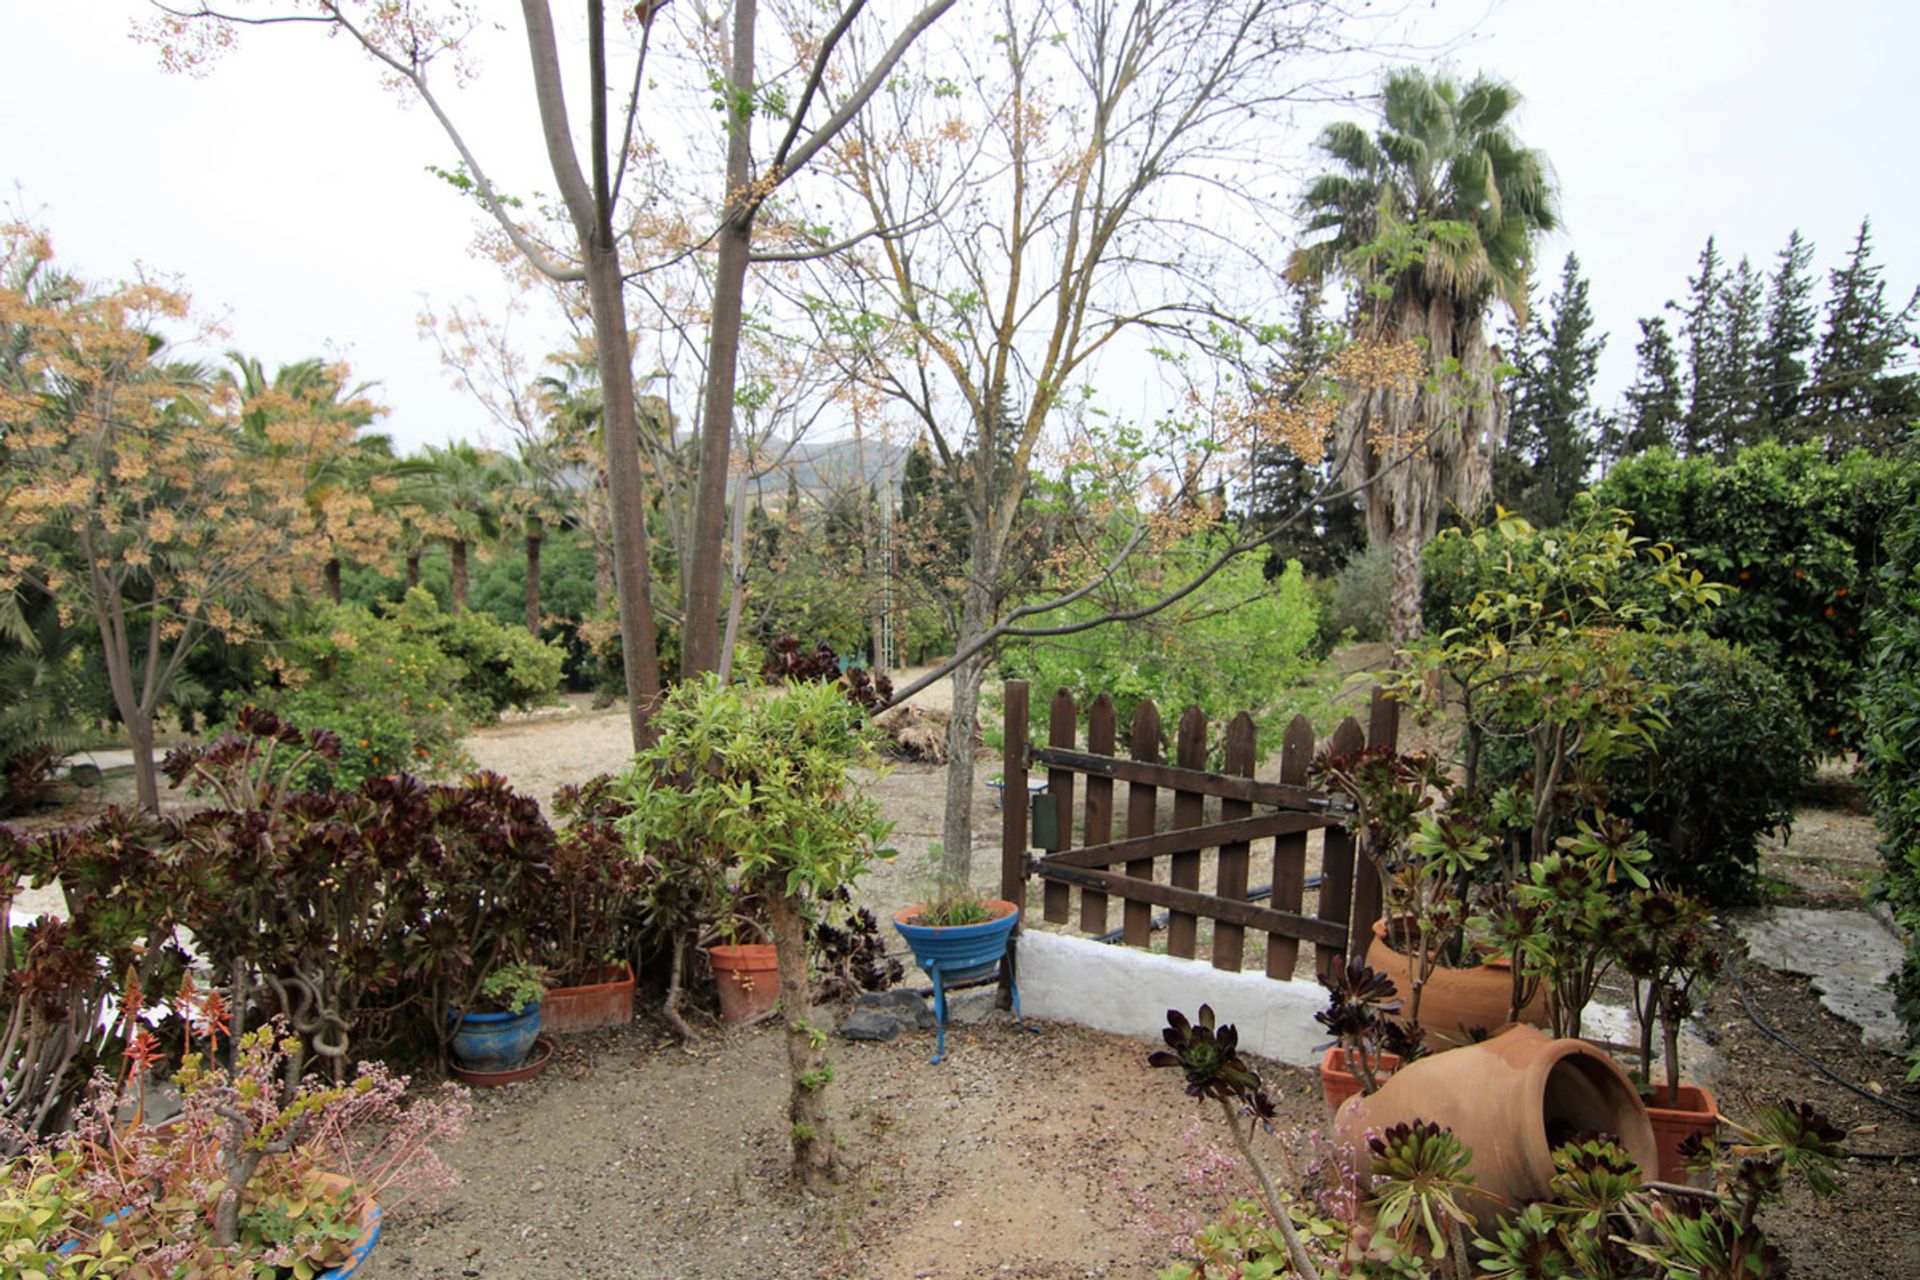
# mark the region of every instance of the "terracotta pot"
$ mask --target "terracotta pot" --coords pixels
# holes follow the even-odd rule
[[[586,984],[548,989],[543,999],[542,1032],[566,1034],[627,1025],[633,1018],[635,976],[630,966],[623,965],[604,967],[594,975],[595,981]]]
[[[1428,972],[1421,994],[1420,1021],[1435,1049],[1472,1042],[1476,1032],[1491,1032],[1507,1025],[1512,993],[1512,965],[1507,959],[1497,958],[1469,968],[1435,967]],[[1369,966],[1393,979],[1402,999],[1410,1002],[1412,983],[1410,959],[1387,944],[1387,923],[1376,920],[1366,960]],[[1521,1012],[1519,1022],[1540,1028],[1548,1024],[1549,1012],[1544,983]]]
[[[1335,1138],[1364,1184],[1369,1161],[1366,1134],[1417,1118],[1448,1128],[1472,1151],[1475,1186],[1488,1194],[1463,1197],[1462,1204],[1486,1231],[1495,1219],[1517,1212],[1525,1201],[1546,1197],[1553,1172],[1551,1147],[1570,1135],[1589,1130],[1613,1135],[1643,1168],[1656,1168],[1658,1151],[1646,1108],[1629,1077],[1603,1052],[1576,1039],[1554,1039],[1531,1027],[1513,1026],[1484,1042],[1436,1053],[1400,1067],[1375,1094],[1351,1098],[1335,1118]]]
[[[779,998],[779,980],[776,948],[770,944],[715,945],[708,949],[719,997],[722,1019],[730,1024],[748,1022],[765,1014],[774,1008]]]
[[[1667,1085],[1654,1087],[1647,1109],[1658,1147],[1658,1179],[1665,1182],[1686,1182],[1687,1174],[1679,1149],[1684,1140],[1696,1134],[1713,1135],[1719,1122],[1716,1101],[1711,1093],[1703,1087],[1681,1084],[1676,1098],[1670,1099]]]
[[[1347,1099],[1361,1094],[1362,1083],[1359,1077],[1347,1069],[1345,1048],[1335,1044],[1326,1051],[1319,1069],[1325,1098],[1330,1114],[1335,1114]],[[1376,1053],[1374,1057],[1376,1078],[1381,1079],[1391,1074],[1400,1064],[1399,1056],[1388,1053]]]

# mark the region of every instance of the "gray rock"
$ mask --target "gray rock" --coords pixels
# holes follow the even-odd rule
[[[1011,1013],[998,1008],[998,988],[991,986],[984,986],[948,994],[947,1003],[949,1024],[972,1025],[994,1020],[1011,1020]]]
[[[839,1025],[838,1034],[847,1040],[888,1042],[898,1037],[903,1029],[900,1019],[888,1010],[869,1008],[855,1008]]]
[[[1776,970],[1809,975],[1825,1009],[1861,1028],[1863,1041],[1871,1047],[1897,1052],[1906,1044],[1904,1032],[1887,979],[1902,965],[1905,951],[1881,918],[1860,910],[1835,911],[1780,907],[1760,912],[1740,924],[1753,960]]]
[[[906,988],[896,988],[883,992],[867,992],[859,994],[855,1000],[855,1009],[878,1009],[887,1011],[904,1020],[911,1020],[913,1025],[923,1030],[934,1028],[936,1020],[929,1000]]]

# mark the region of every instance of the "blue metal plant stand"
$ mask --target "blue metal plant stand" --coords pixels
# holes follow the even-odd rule
[[[926,972],[933,985],[937,1035],[936,1052],[930,1062],[937,1065],[944,1057],[944,1039],[947,1010],[945,988],[979,981],[993,975],[1008,948],[1009,939],[1020,917],[1020,909],[1007,904],[1011,909],[1001,917],[978,924],[942,928],[908,924],[901,919],[907,912],[895,917],[894,924],[913,951],[917,965]],[[1012,1004],[1016,1019],[1020,1016],[1017,978],[1011,982]]]

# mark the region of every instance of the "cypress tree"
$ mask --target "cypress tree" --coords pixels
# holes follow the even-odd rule
[[[1762,376],[1757,365],[1764,334],[1765,315],[1763,309],[1765,280],[1745,255],[1727,279],[1721,295],[1721,319],[1717,328],[1721,346],[1715,361],[1720,374],[1719,393],[1725,399],[1712,419],[1717,429],[1709,443],[1715,455],[1724,461],[1743,445],[1756,441],[1762,412]]]
[[[1308,575],[1329,576],[1365,544],[1364,519],[1359,505],[1350,498],[1319,506],[1279,535],[1270,546],[1263,570],[1270,580],[1282,574],[1289,560],[1299,560]],[[1256,529],[1269,529],[1310,502],[1333,475],[1336,460],[1330,457],[1317,466],[1310,466],[1290,450],[1269,442],[1254,447],[1247,503],[1247,520]],[[1286,400],[1302,395],[1324,372],[1335,345],[1334,331],[1324,322],[1320,290],[1303,286],[1295,289],[1292,312],[1279,360],[1269,374],[1275,394]]]
[[[1568,253],[1557,292],[1551,296],[1545,316],[1538,311],[1518,335],[1511,361],[1517,371],[1511,381],[1512,413],[1507,449],[1495,471],[1496,492],[1505,479],[1508,497],[1501,500],[1544,527],[1559,523],[1586,481],[1595,446],[1595,417],[1590,394],[1606,336],[1592,334],[1594,320],[1589,300],[1589,282],[1581,276],[1578,256]]]
[[[1891,310],[1879,264],[1872,261],[1870,221],[1863,219],[1846,266],[1831,272],[1825,323],[1806,397],[1808,434],[1825,437],[1834,451],[1858,444],[1880,452],[1891,448],[1908,434],[1908,426],[1920,413],[1920,388],[1914,374],[1898,369],[1897,362],[1916,347],[1915,320],[1920,311],[1920,290],[1899,313]]]
[[[1639,368],[1634,383],[1625,391],[1626,412],[1607,453],[1612,460],[1633,456],[1658,447],[1678,448],[1685,415],[1683,392],[1677,351],[1663,316],[1653,316],[1640,319],[1641,338],[1635,348]]]
[[[1715,440],[1726,436],[1722,419],[1729,400],[1725,387],[1726,377],[1719,361],[1725,345],[1720,332],[1723,315],[1722,294],[1725,288],[1725,275],[1714,238],[1710,236],[1699,258],[1698,274],[1688,278],[1689,295],[1685,307],[1676,307],[1682,316],[1681,333],[1687,351],[1687,404],[1676,444],[1689,456],[1711,451]]]
[[[1813,345],[1816,314],[1812,299],[1815,284],[1809,271],[1815,246],[1796,229],[1776,257],[1777,264],[1768,286],[1766,332],[1755,360],[1759,415],[1754,434],[1759,439],[1779,439],[1798,434],[1803,395],[1808,377],[1807,352]]]

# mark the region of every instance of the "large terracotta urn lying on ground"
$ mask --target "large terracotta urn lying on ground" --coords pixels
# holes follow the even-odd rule
[[[1578,1132],[1612,1134],[1649,1175],[1658,1167],[1658,1151],[1646,1108],[1628,1076],[1604,1053],[1577,1039],[1554,1039],[1533,1027],[1514,1025],[1484,1042],[1437,1053],[1399,1067],[1373,1095],[1354,1097],[1341,1106],[1335,1120],[1335,1138],[1349,1163],[1364,1176],[1370,1163],[1367,1135],[1405,1121],[1424,1120],[1450,1129],[1471,1152],[1475,1186],[1482,1192],[1461,1200],[1483,1231],[1530,1200],[1547,1196],[1553,1171],[1551,1148]]]

